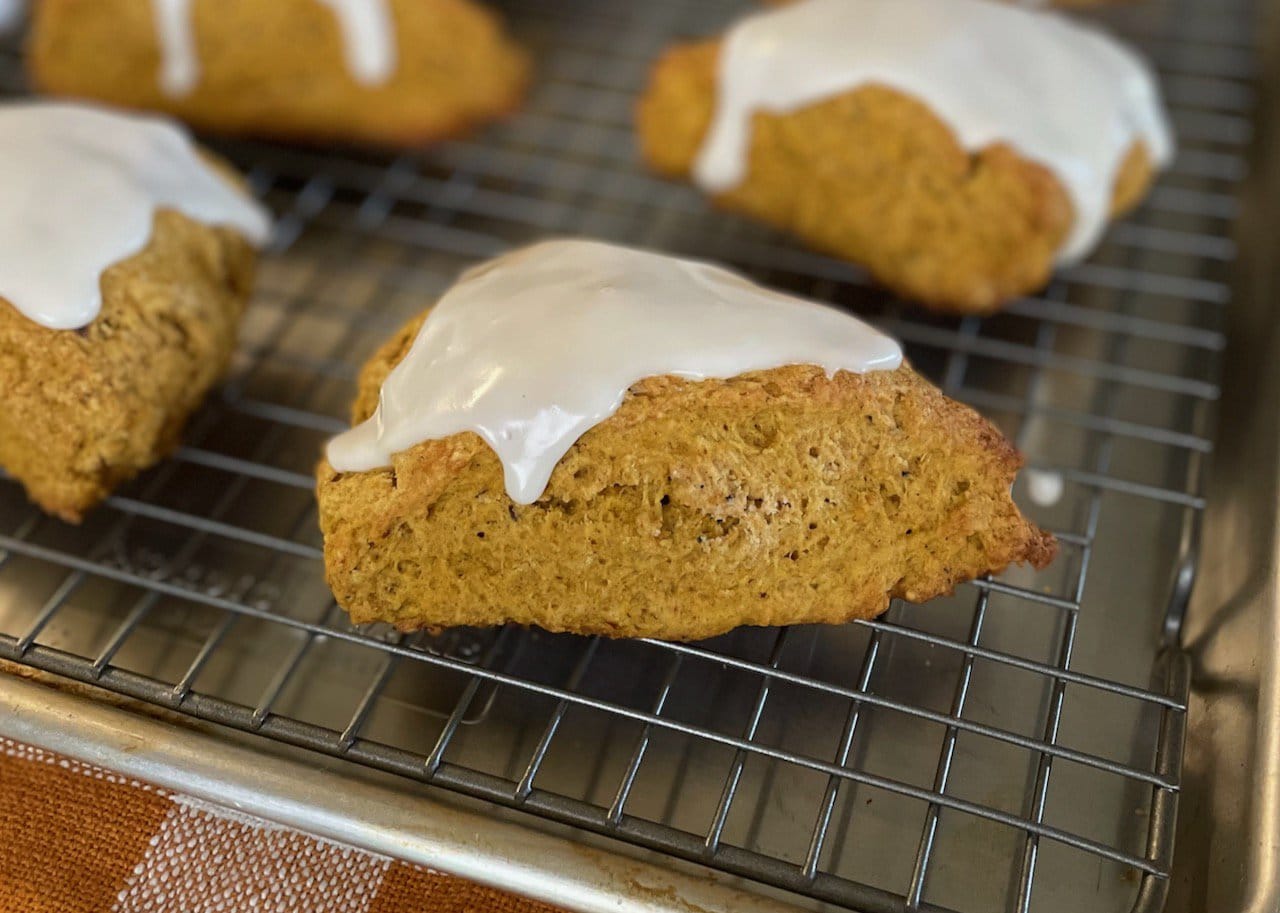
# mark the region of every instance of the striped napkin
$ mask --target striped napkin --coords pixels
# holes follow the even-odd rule
[[[0,913],[295,913],[558,913],[554,908],[433,871],[278,826],[27,745],[0,738]]]

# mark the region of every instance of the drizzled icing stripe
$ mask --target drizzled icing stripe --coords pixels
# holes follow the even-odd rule
[[[485,440],[503,462],[507,494],[517,503],[532,503],[542,494],[557,463],[580,436],[618,410],[629,387],[648,376],[673,375],[689,379],[725,378],[791,364],[816,365],[829,374],[894,369],[903,362],[898,343],[857,319],[832,308],[765,289],[740,276],[708,264],[591,241],[561,239],[522,249],[467,272],[435,305],[404,359],[385,378],[376,415],[330,442],[327,453],[331,466],[342,472],[366,471],[391,465],[393,455],[422,442],[471,430]]]
[[[1170,162],[1174,146],[1153,73],[1139,56],[1109,36],[1056,14],[987,0],[804,0],[777,10],[748,17],[728,32],[720,54],[717,102],[713,120],[695,164],[694,178],[708,192],[726,192],[745,179],[753,113],[758,111],[789,112],[870,83],[884,84],[919,98],[953,129],[961,143],[971,152],[1001,141],[1054,171],[1073,199],[1075,214],[1072,230],[1059,255],[1064,262],[1082,258],[1095,246],[1107,224],[1117,170],[1135,141],[1142,141],[1158,167]]]
[[[362,84],[373,85],[384,83],[393,75],[396,65],[396,47],[394,25],[387,0],[320,0],[334,12],[344,36],[344,51],[347,68],[356,80]]]
[[[23,103],[0,106],[0,175],[0,295],[30,319],[54,329],[80,328],[94,320],[101,307],[100,278],[104,270],[140,251],[151,237],[156,210],[170,208],[206,224],[232,227],[254,243],[264,243],[271,229],[266,210],[209,166],[185,131],[165,120],[66,103]]]
[[[383,84],[394,74],[397,61],[394,23],[387,0],[315,0],[331,10],[343,34],[344,58],[348,70],[356,81],[366,85]],[[152,0],[155,26],[162,53],[159,81],[163,92],[174,97],[186,96],[196,89],[200,78],[200,68],[193,31],[192,0]]]
[[[156,31],[162,53],[159,81],[161,89],[168,95],[176,97],[185,96],[195,90],[199,80],[199,64],[195,48],[191,10],[192,0],[152,0]]]

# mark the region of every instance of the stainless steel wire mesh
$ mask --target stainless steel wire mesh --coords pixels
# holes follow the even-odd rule
[[[1201,477],[1219,387],[1236,199],[1251,132],[1254,12],[1248,0],[1154,0],[1118,5],[1105,16],[1157,63],[1182,146],[1177,161],[1138,213],[1113,228],[1097,255],[993,320],[929,317],[868,286],[861,273],[742,220],[712,212],[695,191],[652,178],[637,165],[630,112],[651,61],[672,39],[713,33],[739,10],[735,2],[508,0],[503,9],[540,62],[531,101],[514,119],[468,140],[399,156],[223,142],[281,220],[229,383],[195,419],[177,456],[125,488],[77,529],[37,515],[11,483],[0,484],[0,656],[201,717],[663,851],[814,898],[868,910],[1158,910],[1170,870],[1189,668],[1177,644],[1177,608],[1194,571]],[[589,235],[724,261],[766,282],[854,309],[902,338],[919,369],[999,422],[1040,470],[1062,476],[1064,497],[1039,506],[1016,490],[1031,515],[1058,534],[1064,551],[1052,569],[977,581],[923,607],[895,605],[883,619],[835,628],[744,630],[698,645],[599,641],[518,630],[449,632],[436,638],[349,626],[323,583],[310,474],[325,437],[344,427],[356,369],[377,345],[473,261],[549,234]],[[20,53],[0,58],[0,85],[22,93]]]

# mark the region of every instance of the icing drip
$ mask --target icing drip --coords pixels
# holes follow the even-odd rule
[[[791,364],[819,365],[828,374],[896,369],[903,355],[896,342],[853,317],[826,306],[770,291],[726,270],[702,263],[590,241],[561,239],[525,248],[470,270],[437,302],[405,357],[385,380],[375,416],[330,442],[326,455],[336,471],[365,471],[391,465],[392,455],[422,442],[470,431],[482,437],[503,461],[507,494],[518,503],[531,503],[542,494],[557,463],[580,436],[616,411],[630,386],[643,378],[668,374],[690,379],[724,378]]]
[[[355,80],[366,85],[381,85],[393,75],[396,65],[396,46],[393,21],[387,0],[315,0],[331,10],[342,31],[345,65]],[[193,33],[192,0],[152,0],[157,34],[162,50],[160,86],[169,96],[180,97],[191,93],[199,83],[200,67]]]
[[[384,83],[393,75],[396,65],[396,51],[393,22],[386,0],[319,0],[332,10],[343,31],[346,64],[353,77],[362,84],[373,85]]]
[[[101,307],[100,278],[103,271],[143,249],[150,238],[156,209],[171,208],[205,224],[230,226],[255,243],[264,243],[271,226],[264,209],[206,164],[186,132],[164,120],[63,103],[25,103],[0,106],[0,172],[6,176],[0,188],[0,295],[29,318],[53,329],[73,329],[89,324]]]
[[[153,0],[153,11],[157,36],[162,49],[162,56],[159,80],[162,91],[173,97],[185,96],[195,89],[199,80],[199,65],[195,48],[191,10],[191,0]]]
[[[1134,142],[1141,139],[1158,167],[1170,162],[1174,145],[1153,74],[1139,56],[1107,35],[1058,15],[985,0],[805,0],[747,18],[729,31],[720,55],[717,109],[693,171],[700,186],[711,192],[724,192],[740,184],[746,173],[752,114],[758,111],[789,112],[870,83],[884,84],[921,99],[954,130],[960,142],[971,152],[1002,141],[1053,170],[1070,194],[1076,211],[1072,232],[1059,253],[1061,261],[1079,260],[1095,246],[1107,222],[1117,169]]]

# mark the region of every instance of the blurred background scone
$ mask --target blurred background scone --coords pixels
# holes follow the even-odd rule
[[[48,512],[74,522],[120,484],[175,448],[184,424],[228,366],[252,283],[256,244],[264,241],[270,223],[228,170],[199,151],[179,129],[156,119],[124,116],[76,105],[0,105],[0,162],[8,181],[0,191],[0,416],[0,466],[24,485],[29,496]]]
[[[659,60],[637,110],[640,142],[645,161],[660,173],[697,182],[718,204],[789,230],[817,248],[865,265],[878,280],[910,299],[947,311],[984,314],[1046,283],[1055,263],[1080,259],[1096,244],[1109,217],[1136,205],[1172,149],[1154,82],[1141,60],[1117,42],[1051,13],[1025,10],[986,0],[805,0],[744,19],[723,39],[676,47]]]
[[[392,146],[416,145],[452,136],[511,111],[519,104],[530,72],[528,57],[505,36],[498,15],[472,0],[62,0],[37,0],[33,9],[28,61],[32,80],[40,91],[171,113],[204,130],[318,142],[333,141]]]

